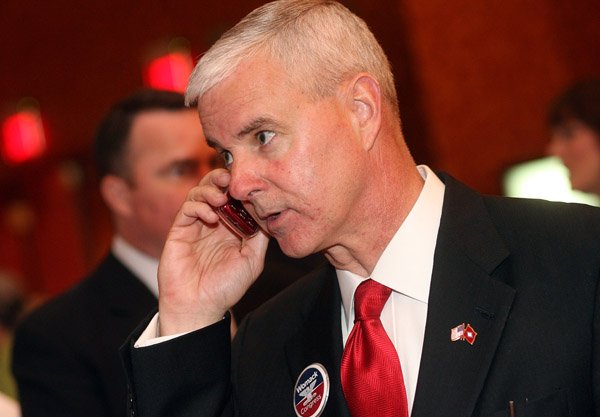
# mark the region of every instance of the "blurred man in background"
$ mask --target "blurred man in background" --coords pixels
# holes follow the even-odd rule
[[[570,180],[573,189],[600,196],[600,79],[578,82],[570,87],[554,100],[550,108],[548,116],[548,123],[551,130],[551,141],[549,147],[549,153],[560,158],[569,171]]]
[[[155,307],[158,291],[156,277],[158,261],[168,231],[175,215],[190,188],[207,172],[216,166],[216,154],[205,143],[197,113],[185,107],[182,95],[174,92],[144,90],[135,93],[112,107],[98,128],[94,146],[95,160],[100,180],[100,192],[110,212],[114,228],[114,236],[110,251],[93,272],[75,287],[44,305],[25,320],[16,333],[13,366],[24,416],[125,416],[126,384],[117,350],[132,328]]]

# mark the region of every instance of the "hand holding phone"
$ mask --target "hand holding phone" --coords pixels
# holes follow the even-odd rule
[[[258,224],[240,203],[222,192],[229,186],[230,175],[223,171],[215,170],[205,176],[197,186],[192,188],[175,219],[162,253],[158,273],[159,289],[160,331],[163,336],[193,331],[220,321],[225,313],[240,300],[262,271],[269,237],[261,233]],[[232,233],[242,241],[231,237]]]
[[[229,196],[227,203],[215,209],[216,212],[225,225],[229,227],[236,235],[243,239],[247,239],[253,237],[258,232],[259,228],[258,224],[256,222],[244,207],[240,201]]]

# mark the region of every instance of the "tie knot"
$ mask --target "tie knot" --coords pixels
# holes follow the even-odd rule
[[[355,321],[367,320],[368,319],[379,318],[382,310],[391,293],[391,289],[371,279],[369,279],[362,282],[357,288],[354,296],[355,308]]]

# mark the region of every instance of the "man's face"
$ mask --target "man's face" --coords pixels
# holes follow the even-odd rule
[[[154,256],[159,256],[174,218],[190,189],[197,184],[202,176],[215,167],[216,155],[213,150],[206,145],[197,113],[192,110],[183,109],[179,111],[151,111],[142,113],[134,119],[131,131],[127,156],[130,168],[130,183],[129,187],[131,218],[127,220],[132,222],[138,245],[143,245],[144,249]]]
[[[316,101],[291,84],[284,71],[270,59],[259,56],[241,64],[233,74],[207,92],[200,101],[198,106],[207,139],[223,156],[231,172],[230,194],[243,202],[253,213],[263,228],[276,238],[283,251],[290,256],[299,257],[343,243],[344,239],[355,234],[353,204],[362,188],[364,175],[367,171],[365,154],[350,115],[348,99],[343,94]]]
[[[569,170],[571,184],[573,189],[600,194],[600,138],[596,132],[582,123],[576,120],[572,120],[553,130],[549,149],[550,153],[560,158]]]

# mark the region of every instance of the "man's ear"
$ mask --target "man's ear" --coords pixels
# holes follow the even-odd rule
[[[363,143],[363,147],[367,150],[372,148],[378,135],[381,125],[381,103],[382,99],[380,85],[370,74],[365,73],[361,73],[354,78],[351,83],[352,112],[354,117],[355,123],[360,132]]]
[[[126,180],[120,177],[113,175],[106,175],[101,179],[100,186],[100,192],[105,202],[111,211],[120,216],[127,216],[132,213],[131,200],[131,192],[130,187]]]

